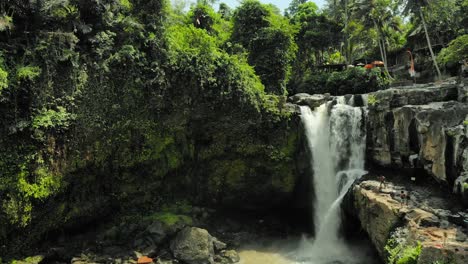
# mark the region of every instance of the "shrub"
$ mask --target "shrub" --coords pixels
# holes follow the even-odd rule
[[[35,66],[26,66],[22,67],[19,67],[17,70],[17,78],[20,80],[27,80],[31,81],[38,77],[41,73],[41,69],[39,67]]]
[[[0,66],[0,92],[4,89],[8,87],[8,72],[7,72],[3,69]]]
[[[396,264],[417,264],[418,259],[422,249],[422,247],[420,243],[414,247],[409,247],[405,248],[401,254],[400,258],[397,260]]]
[[[388,256],[387,259],[387,263],[392,264],[417,264],[418,259],[422,249],[422,245],[418,242],[416,246],[409,246],[404,242],[398,241],[394,238],[392,238],[387,241],[385,248]]]
[[[333,95],[358,94],[367,93],[388,88],[390,83],[388,78],[383,75],[379,69],[373,69],[369,71],[363,68],[357,67],[353,68],[350,68],[340,72],[331,72],[333,73],[319,72],[310,73],[305,74],[303,79],[290,84],[296,86],[289,89],[292,93],[303,92],[312,94],[323,93],[329,93]]]
[[[459,37],[452,41],[450,43],[448,47],[443,49],[439,55],[438,59],[443,63],[447,64],[448,63],[457,63],[461,60],[468,60],[468,34],[460,36]]]

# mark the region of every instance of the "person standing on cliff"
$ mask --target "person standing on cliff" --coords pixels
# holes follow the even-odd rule
[[[385,176],[381,175],[380,177],[379,175],[379,179],[378,177],[380,183],[379,188],[379,192],[381,192],[383,188],[387,187],[386,186],[385,181]]]
[[[409,205],[410,197],[410,191],[407,191],[406,198],[406,205],[408,206]]]
[[[400,196],[400,198],[401,208],[405,202],[406,198],[406,195],[404,191],[401,191]]]

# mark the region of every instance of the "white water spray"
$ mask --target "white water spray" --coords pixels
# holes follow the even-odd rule
[[[314,220],[316,235],[313,241],[305,240],[298,255],[300,259],[305,259],[305,263],[319,264],[323,263],[338,262],[350,263],[350,257],[357,255],[351,251],[339,237],[339,229],[341,224],[340,213],[340,205],[342,200],[354,181],[366,173],[364,169],[365,146],[364,115],[364,109],[347,105],[344,96],[337,99],[338,104],[332,106],[330,102],[322,105],[312,112],[308,106],[301,106],[301,116],[305,129],[308,145],[312,155],[311,164],[313,169],[315,197],[314,206]]]

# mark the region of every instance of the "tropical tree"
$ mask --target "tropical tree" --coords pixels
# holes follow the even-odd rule
[[[468,33],[467,35],[463,35],[459,37],[452,41],[451,42],[448,47],[443,49],[439,55],[439,61],[446,64],[447,63],[454,63],[454,64],[464,60],[468,62]]]
[[[225,3],[221,3],[219,6],[218,12],[221,16],[223,19],[228,20],[231,18],[232,14],[232,9]]]
[[[307,3],[300,5],[296,13],[291,19],[292,23],[298,27],[298,32],[296,36],[296,42],[298,46],[298,51],[296,59],[296,70],[300,74],[306,69],[311,67],[313,63],[313,59],[312,55],[315,55],[315,63],[319,64],[323,62],[324,52],[335,51],[341,42],[342,28],[339,24],[331,20],[324,14],[319,13],[317,5],[312,2],[307,2]]]
[[[439,80],[442,78],[440,69],[439,68],[436,57],[432,48],[431,39],[430,39],[425,18],[424,15],[423,9],[427,8],[430,4],[432,0],[402,0],[405,6],[404,12],[402,13],[407,14],[411,13],[420,18],[424,30],[427,43],[431,56],[434,66],[436,69]]]
[[[206,5],[213,5],[217,2],[219,1],[217,0],[197,0],[197,4]]]
[[[231,40],[234,44],[240,44],[248,53],[248,61],[252,65],[265,86],[266,92],[282,95],[286,93],[286,84],[290,75],[291,64],[294,58],[296,49],[296,45],[294,41],[294,30],[289,21],[279,14],[278,10],[274,6],[261,4],[258,0],[248,0],[243,2],[235,11],[233,15],[233,32]]]
[[[350,7],[354,2],[354,0],[328,0],[328,7],[329,11],[334,18],[335,21],[343,21],[344,25],[344,52],[347,64],[350,64],[352,59],[352,50],[353,44],[350,37],[351,33],[349,29],[349,25],[351,20],[351,12]]]
[[[391,5],[391,0],[357,0],[353,5],[354,16],[364,18],[363,21],[364,25],[368,27],[373,27],[376,31],[378,35],[378,44],[382,60],[384,64],[385,71],[388,76],[390,76],[388,68],[387,53],[387,35],[386,29],[390,28],[394,30],[399,30],[398,23],[394,18],[394,14],[390,7]]]
[[[299,8],[299,6],[307,2],[309,0],[292,0],[289,6],[285,11],[285,15],[288,17],[292,17],[293,16],[298,12]]]

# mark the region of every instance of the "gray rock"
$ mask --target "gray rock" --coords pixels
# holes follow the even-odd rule
[[[462,154],[467,141],[466,130],[462,124],[468,113],[468,104],[455,101],[443,102],[447,100],[456,100],[457,86],[453,84],[446,84],[441,86],[407,89],[391,89],[377,92],[372,94],[377,98],[377,103],[369,108],[369,112],[367,120],[368,151],[370,160],[375,163],[382,166],[402,168],[423,168],[436,180],[443,183],[454,182],[458,176],[459,168],[463,166]]]
[[[236,263],[240,261],[240,257],[238,253],[234,250],[224,250],[221,252],[221,256],[229,261],[227,262],[229,263]]]
[[[461,102],[467,103],[468,101],[468,79],[465,79],[465,82],[462,82],[458,87],[458,101]]]
[[[157,221],[156,221],[151,224],[151,225],[147,227],[146,231],[153,239],[156,243],[160,243],[161,242],[165,239],[168,234],[170,230],[169,230],[166,228],[164,226],[161,222]]]
[[[420,226],[425,227],[438,227],[440,224],[440,220],[435,216],[431,217],[429,217],[421,219],[420,224]]]
[[[330,100],[331,100],[331,98],[330,94],[320,94],[310,95],[306,93],[300,93],[289,97],[289,101],[294,104],[301,105],[306,105],[313,109],[313,108],[317,107],[326,102]]]
[[[175,258],[183,261],[189,264],[208,264],[213,263],[214,252],[213,241],[211,236],[208,231],[203,229],[192,227],[186,227],[179,232],[176,237],[172,240],[170,244],[170,248]]]
[[[215,237],[213,237],[213,244],[214,248],[216,251],[220,251],[226,248],[227,244],[219,240]]]

